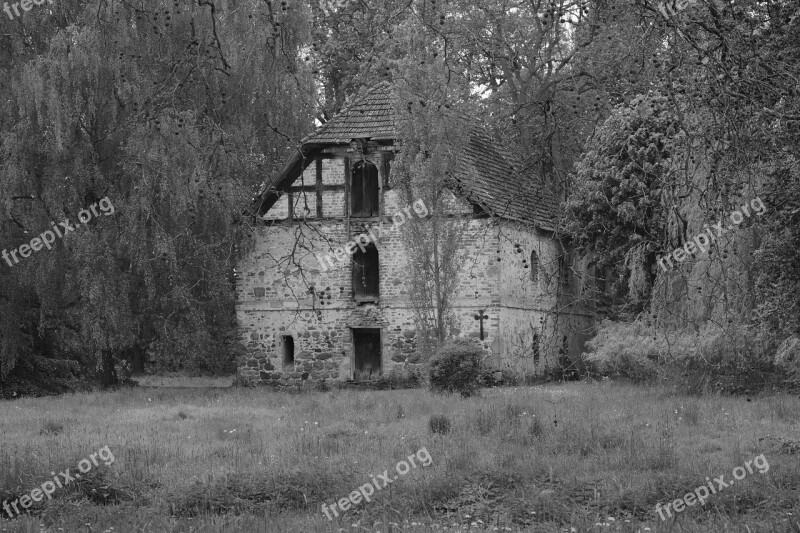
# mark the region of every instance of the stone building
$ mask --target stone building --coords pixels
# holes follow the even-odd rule
[[[424,202],[405,203],[392,185],[391,162],[398,148],[391,84],[384,82],[374,87],[301,142],[301,148],[257,198],[253,209],[259,222],[255,248],[238,267],[237,313],[249,354],[239,362],[239,376],[242,381],[295,385],[321,380],[364,380],[420,362],[417,333],[409,292],[409,271],[401,221],[428,215]],[[535,177],[523,175],[519,163],[477,126],[469,134],[456,171],[449,216],[464,225],[460,248],[464,258],[452,307],[460,336],[472,337],[483,347],[494,366],[536,376],[557,364],[560,352],[578,354],[593,322],[592,308],[582,303],[594,284],[583,265],[555,236],[557,196]],[[371,236],[345,248],[341,248],[362,233]]]

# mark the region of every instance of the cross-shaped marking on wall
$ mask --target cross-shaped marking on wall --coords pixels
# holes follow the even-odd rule
[[[484,340],[483,320],[489,318],[488,316],[484,314],[484,310],[480,310],[478,314],[474,316],[475,321],[476,320],[480,320],[480,340]]]

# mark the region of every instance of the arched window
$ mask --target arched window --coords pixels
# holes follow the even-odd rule
[[[535,251],[531,251],[530,262],[531,275],[531,279],[534,283],[538,283],[539,279],[539,262],[538,257]]]
[[[378,251],[375,245],[372,243],[366,247],[364,252],[357,250],[353,257],[353,265],[352,276],[354,296],[354,300],[359,301],[373,301],[378,299],[379,295],[379,264]]]
[[[367,161],[358,161],[353,166],[351,174],[351,188],[350,192],[351,208],[351,216],[356,217],[371,217],[379,215],[379,175],[377,167],[373,164]]]

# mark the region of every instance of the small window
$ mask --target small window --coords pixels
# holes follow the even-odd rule
[[[539,279],[539,262],[538,257],[535,251],[531,251],[530,262],[531,275],[531,279],[534,283],[538,283]]]
[[[540,349],[539,336],[536,332],[533,337],[533,355],[534,367],[538,366],[540,358]]]
[[[294,340],[291,335],[287,335],[282,337],[283,355],[283,367],[294,367]]]
[[[383,168],[383,181],[382,185],[385,190],[391,190],[390,176],[391,170],[391,165],[394,158],[394,153],[385,153],[382,160]]]
[[[379,295],[379,264],[378,251],[373,242],[366,247],[364,252],[358,250],[353,256],[353,281],[354,299],[357,301],[373,301],[378,299]]]
[[[379,215],[379,176],[377,167],[372,163],[365,161],[359,161],[353,165],[351,176],[351,216],[356,217],[373,217]]]

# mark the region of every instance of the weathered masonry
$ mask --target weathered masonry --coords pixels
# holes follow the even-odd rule
[[[391,217],[401,211],[418,217],[392,187],[392,161],[398,148],[391,85],[385,82],[376,86],[302,141],[300,150],[256,200],[254,211],[261,222],[254,251],[239,265],[237,315],[250,353],[239,363],[240,380],[285,385],[305,384],[322,379],[347,380],[373,379],[395,368],[420,363],[411,298],[402,228],[394,225]],[[470,336],[479,341],[496,366],[538,375],[556,363],[559,353],[580,351],[593,320],[590,309],[577,303],[594,281],[567,247],[553,237],[556,208],[555,195],[535,179],[523,176],[519,165],[477,126],[470,135],[454,177],[461,183],[453,193],[450,216],[459,220],[465,230],[459,246],[470,260],[463,265],[453,306],[461,336]],[[317,260],[371,229],[377,239],[331,265]]]

